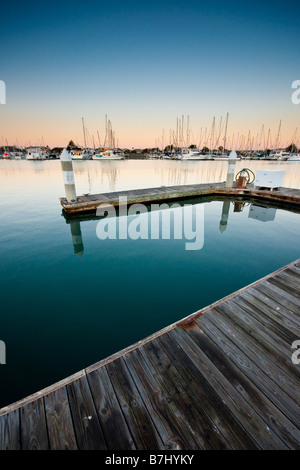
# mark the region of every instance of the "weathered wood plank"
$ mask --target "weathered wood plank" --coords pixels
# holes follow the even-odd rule
[[[288,319],[279,308],[274,310],[264,303],[255,295],[249,292],[245,292],[239,297],[239,301],[241,300],[250,307],[253,314],[260,312],[260,315],[264,314],[264,318],[276,327],[284,332],[286,336],[289,343],[293,342],[294,340],[298,338],[298,328],[296,324]]]
[[[290,294],[294,297],[298,299],[300,299],[300,293],[299,289],[298,292],[295,287],[290,284],[289,280],[283,277],[283,278],[280,276],[275,276],[277,277],[272,277],[268,279],[269,282],[280,288]]]
[[[296,274],[291,271],[289,273],[288,268],[286,270],[282,271],[278,277],[281,279],[282,279],[290,286],[294,288],[296,294],[298,292],[299,284],[299,278]]]
[[[234,300],[220,306],[222,310],[222,315],[225,314],[234,325],[241,330],[244,335],[246,340],[253,340],[257,344],[263,344],[264,349],[276,355],[276,360],[277,362],[280,354],[280,362],[283,363],[283,369],[288,368],[293,376],[296,374],[296,381],[298,381],[298,375],[295,370],[291,365],[291,343],[287,341],[285,335],[281,332],[279,328],[274,327],[272,323],[264,319],[259,313],[255,311],[253,316],[253,311],[248,304],[244,303],[240,299]]]
[[[83,196],[80,196],[78,200],[80,201],[78,202],[89,202],[90,200],[88,196],[81,195]]]
[[[216,425],[199,404],[200,400],[198,394],[190,393],[189,385],[182,378],[170,359],[161,347],[161,337],[145,345],[142,349],[142,353],[149,366],[155,375],[161,389],[169,395],[179,412],[188,424],[190,432],[199,443],[199,448],[208,449],[229,449],[231,446],[220,432]]]
[[[120,404],[122,411],[128,424],[129,428],[137,449],[153,450],[156,449],[164,449],[165,447],[155,427],[151,417],[148,411],[145,407],[141,397],[133,380],[126,367],[122,358],[121,358],[105,366]]]
[[[294,264],[294,265],[289,267],[288,270],[288,272],[292,272],[296,274],[294,275],[297,275],[300,280],[300,267],[299,267]]]
[[[52,450],[77,450],[77,445],[69,405],[66,387],[61,388],[44,397],[46,417],[49,438],[50,448]]]
[[[293,268],[291,267],[287,267],[284,271],[284,273],[291,277],[291,279],[294,279],[294,283],[295,281],[297,285],[299,285],[300,279],[300,269],[294,266]]]
[[[21,435],[21,446],[22,450],[49,450],[49,445],[48,436],[46,424],[44,404],[44,398],[39,399],[27,404],[20,409]]]
[[[166,449],[187,450],[192,450],[199,447],[197,442],[194,437],[190,432],[185,419],[179,412],[170,395],[166,393],[155,379],[155,374],[150,370],[141,353],[139,348],[123,358],[138,388],[144,402],[152,417],[154,423],[160,435]]]
[[[106,450],[107,448],[92,397],[86,377],[83,377],[67,385],[67,389],[71,412],[73,422],[76,436],[77,445],[80,450]]]
[[[83,370],[78,372],[59,381],[22,399],[15,402],[0,409],[0,416],[9,413],[14,410],[19,409],[27,404],[39,399],[52,392],[85,375],[85,371]]]
[[[133,439],[121,409],[119,403],[105,367],[101,367],[87,375],[93,398],[108,449],[119,450],[125,450],[136,449]]]
[[[186,391],[190,390],[191,395],[197,397],[196,401],[193,408],[195,414],[199,412],[208,418],[219,431],[229,444],[231,448],[238,449],[253,449],[257,447],[244,428],[236,418],[230,409],[225,405],[223,400],[219,395],[215,387],[213,387],[202,370],[197,367],[191,358],[192,353],[188,344],[182,340],[182,337],[173,331],[157,340],[159,342],[175,367],[177,371],[176,380],[180,375],[186,384]],[[197,351],[197,356],[200,352],[201,351]]]
[[[266,280],[259,288],[264,289],[262,288],[267,288],[269,292],[269,295],[276,299],[277,299],[278,303],[284,306],[293,312],[296,316],[300,316],[300,299],[299,299],[281,287],[271,282],[270,283],[271,279]]]
[[[270,303],[272,300],[276,306],[277,303],[277,308],[282,309],[285,314],[289,315],[292,320],[298,325],[300,324],[300,300],[292,296],[286,292],[272,284],[267,282],[258,285],[256,291],[267,297]],[[299,302],[299,305],[296,304]]]
[[[234,188],[226,188],[224,182],[219,183],[214,183],[171,186],[167,187],[148,188],[136,190],[120,191],[119,192],[105,193],[104,196],[114,204],[118,206],[118,198],[121,196],[126,196],[130,204],[138,202],[146,203],[165,200],[168,201],[183,199],[189,197],[198,197],[218,195],[223,197],[238,196],[246,196],[254,199],[265,200],[266,204],[268,201],[290,203],[296,205],[300,204],[300,190],[290,191],[286,188],[282,188],[278,191],[259,190],[250,185],[246,189]],[[60,198],[60,202],[66,212],[81,212],[89,210],[96,210],[101,201],[97,199],[101,194],[94,195],[90,195],[88,200],[84,199],[88,196],[80,196],[79,199],[83,202],[71,203],[67,203],[66,198]]]
[[[230,338],[233,343],[244,351],[252,362],[258,366],[261,370],[266,372],[272,380],[275,380],[278,385],[296,402],[300,403],[300,396],[295,396],[295,387],[299,387],[299,372],[292,362],[287,360],[275,350],[275,352],[271,345],[265,341],[262,336],[255,338],[251,334],[246,336],[245,332],[240,330],[232,321],[229,314],[226,317],[226,306],[222,305],[213,310],[213,315],[210,315],[209,320]]]
[[[269,363],[265,363],[258,358],[258,362],[259,366],[247,355],[245,349],[244,344],[236,342],[234,337],[225,333],[214,324],[212,320],[212,316],[204,315],[206,316],[196,321],[199,326],[217,345],[222,350],[224,355],[228,357],[253,384],[284,414],[296,427],[300,421],[299,407],[293,398],[286,394],[278,384],[277,379],[269,369]],[[296,394],[294,390],[294,398]]]
[[[0,450],[20,450],[20,427],[19,410],[15,410],[5,415],[0,416]]]
[[[299,317],[293,312],[279,304],[279,302],[264,294],[260,292],[258,288],[254,289],[250,289],[248,292],[249,294],[254,296],[256,300],[258,300],[260,305],[268,309],[273,316],[273,317],[278,315],[279,312],[281,321],[284,317],[286,325],[291,329],[298,335],[300,335],[300,315]]]
[[[219,384],[216,388],[226,403],[229,401],[229,408],[235,412],[236,419],[239,419],[247,431],[256,441],[259,446],[264,449],[277,448],[282,448],[281,438],[285,446],[297,448],[300,444],[300,434],[298,429],[295,424],[290,422],[286,416],[281,413],[273,403],[269,401],[265,395],[257,388],[249,378],[242,373],[239,367],[230,360],[213,340],[206,335],[199,325],[195,324],[195,326],[187,329],[185,332],[197,345],[201,352],[193,355],[193,359],[202,372],[205,364],[210,364],[212,379],[218,380]],[[175,331],[186,341],[182,331]],[[206,356],[206,361],[201,361],[204,355]],[[194,352],[194,349],[189,341],[189,345]]]

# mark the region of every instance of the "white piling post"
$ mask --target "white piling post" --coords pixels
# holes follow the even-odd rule
[[[65,189],[65,192],[66,198],[68,202],[75,202],[77,201],[75,185],[73,169],[72,160],[71,156],[67,150],[65,149],[61,152],[60,158]]]
[[[226,188],[232,188],[234,179],[235,168],[237,159],[237,155],[235,151],[236,150],[232,150],[229,156],[228,163],[228,169],[226,183]]]

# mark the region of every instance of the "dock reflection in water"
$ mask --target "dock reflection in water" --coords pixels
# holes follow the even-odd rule
[[[71,232],[74,251],[74,252],[79,258],[83,256],[84,253],[84,249],[82,237],[80,223],[80,221],[76,220],[71,220],[69,221]]]
[[[248,218],[264,222],[275,220],[277,208],[285,209],[284,205],[280,204],[255,201],[243,198],[234,199],[233,198],[221,199],[223,202],[220,222],[219,223],[219,230],[222,234],[226,229],[228,224],[231,205],[233,205],[233,213],[241,213],[248,207]],[[84,245],[81,230],[81,222],[90,221],[96,221],[105,218],[107,214],[101,217],[97,216],[96,213],[75,214],[71,215],[62,211],[62,215],[67,223],[70,227],[74,253],[77,257],[81,258],[84,253]],[[203,204],[215,201],[220,201],[220,198],[210,196],[202,198],[168,202],[161,203],[159,206],[155,203],[152,209],[151,204],[144,204],[149,214],[153,211],[172,209],[173,205],[181,206],[184,211],[184,206],[188,205]],[[119,218],[119,210],[116,206],[115,211],[115,216]],[[292,212],[300,212],[295,206]],[[175,227],[171,223],[171,229]],[[184,220],[182,216],[180,220]],[[161,228],[160,235],[161,237]]]
[[[253,219],[258,220],[265,222],[270,221],[274,221],[275,219],[276,214],[277,210],[276,208],[266,207],[264,205],[252,204],[250,205],[248,217]]]
[[[228,199],[223,202],[222,213],[221,222],[220,220],[219,229],[222,234],[226,229],[228,221],[230,207],[231,201]]]

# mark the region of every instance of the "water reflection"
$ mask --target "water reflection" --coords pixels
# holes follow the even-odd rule
[[[225,200],[223,203],[222,211],[222,215],[221,220],[219,225],[219,229],[222,234],[225,230],[226,230],[228,221],[230,207],[231,201],[229,200]]]
[[[156,205],[152,207],[151,203],[145,205],[148,212],[153,212],[153,210],[162,210],[171,209],[174,204],[184,207],[186,205],[202,204],[215,201],[222,202],[221,220],[219,218],[219,231],[223,234],[228,226],[230,217],[230,210],[232,204],[234,213],[240,213],[248,209],[248,219],[252,219],[264,222],[275,220],[276,213],[278,208],[285,209],[291,212],[300,213],[300,208],[282,203],[257,202],[257,200],[241,198],[236,199],[230,198],[215,199],[212,195],[207,197],[177,201],[163,203],[162,206]],[[74,214],[70,215],[62,211],[62,216],[64,217],[66,224],[70,225],[71,234],[74,253],[79,258],[83,256],[84,252],[84,246],[81,231],[81,222],[95,220],[100,220],[106,217],[106,214],[100,218],[96,213]],[[119,209],[115,208],[115,212],[112,216],[119,217]]]
[[[73,161],[77,194],[89,193],[93,194],[124,190],[148,188],[152,187],[210,183],[226,181],[228,161],[188,161],[184,162],[163,160],[159,161],[151,160],[136,160],[108,161],[98,162],[92,161]],[[56,198],[61,197],[64,193],[60,162],[55,160],[33,162],[9,160],[0,160],[0,177],[4,185],[9,178],[14,178],[13,182],[16,188],[26,180],[28,187],[36,188],[43,187],[45,191],[56,192]],[[255,172],[260,169],[269,170],[280,170],[285,171],[284,186],[287,187],[300,189],[300,164],[296,162],[238,161],[236,165],[236,173],[246,166]]]
[[[251,204],[249,210],[248,218],[250,218],[264,222],[270,221],[274,221],[275,219],[277,208],[267,207],[263,205],[253,204]]]
[[[84,248],[81,231],[80,222],[81,221],[75,220],[69,220],[69,221],[71,232],[73,247],[75,255],[80,258],[83,256],[84,252]]]
[[[114,192],[116,189],[117,178],[119,173],[120,172],[116,169],[118,168],[103,168],[101,172],[101,182],[103,186],[104,184],[105,177],[107,179],[110,191]]]
[[[250,204],[245,202],[240,201],[236,201],[232,204],[234,204],[234,208],[233,212],[236,213],[242,212],[244,210],[245,206],[247,206]]]

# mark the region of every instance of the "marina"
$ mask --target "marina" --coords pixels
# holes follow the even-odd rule
[[[186,162],[182,168],[183,162],[155,161],[73,162],[76,186],[81,193],[102,187],[104,192],[79,197],[77,204],[97,204],[101,202],[117,206],[120,196],[126,197],[128,204],[162,202],[170,206],[177,201],[184,215],[187,204],[204,209],[206,231],[203,247],[198,251],[186,252],[182,240],[162,240],[139,240],[96,240],[95,235],[99,221],[95,205],[83,211],[67,212],[56,196],[62,193],[63,181],[60,162],[40,161],[29,167],[30,162],[1,162],[0,173],[19,182],[19,192],[31,177],[33,195],[40,185],[45,193],[34,213],[28,196],[21,207],[27,218],[21,217],[23,237],[18,239],[20,225],[7,211],[3,213],[9,227],[15,227],[15,243],[2,225],[2,238],[7,249],[2,255],[4,301],[14,309],[14,317],[4,319],[3,329],[13,376],[7,376],[7,393],[3,387],[0,414],[0,448],[8,449],[299,449],[299,369],[291,360],[293,343],[299,335],[299,239],[300,183],[297,189],[297,171],[288,172],[291,163],[270,163],[268,169],[285,170],[284,183],[292,181],[294,188],[258,189],[252,184],[244,188],[226,187],[226,182],[203,183],[212,173],[226,180],[227,162]],[[10,355],[10,330],[15,317],[21,323],[20,334],[13,333],[20,347],[15,360]],[[17,273],[9,268],[10,251],[23,262]],[[10,199],[15,214],[20,194],[7,193],[9,181],[2,191]],[[135,175],[141,189],[126,189],[126,184],[132,185],[125,168]],[[33,313],[22,320],[22,306],[25,300]],[[55,285],[56,296],[45,305],[42,298],[49,298],[50,285]],[[12,301],[12,281],[19,283],[19,296]],[[65,295],[77,288],[79,275],[81,295]],[[150,182],[160,181],[174,185],[149,187]],[[32,246],[40,263],[32,264]],[[235,173],[241,172],[243,162],[236,161]],[[32,372],[28,378],[25,365],[29,360]],[[253,170],[256,174],[263,170],[259,161]],[[132,302],[131,288],[140,294]],[[130,313],[123,317],[124,306],[130,306]],[[230,262],[219,262],[230,252]],[[55,337],[55,348],[45,348]],[[51,327],[47,333],[44,328],[45,320]],[[147,168],[154,171],[147,180]],[[41,242],[37,244],[36,233],[40,233]],[[114,297],[117,289],[121,302]],[[25,350],[22,334],[27,338]],[[156,293],[150,300],[149,290]],[[178,294],[172,288],[179,285]],[[61,223],[57,218],[59,206]],[[33,282],[35,295],[31,297]]]
[[[128,450],[267,449],[300,449],[299,368],[290,361],[291,345],[300,335],[300,292],[299,288],[300,260],[296,261],[166,328],[48,388],[0,410],[0,449],[35,449]]]
[[[71,150],[72,160],[112,160],[135,159],[137,154],[139,159],[152,159],[159,160],[164,159],[176,161],[220,161],[228,160],[230,151],[223,152],[215,150],[210,151],[206,146],[202,150],[193,146],[188,148],[171,146],[167,146],[163,149],[124,149],[118,148],[111,144],[111,147],[82,147],[78,146]],[[27,147],[9,146],[8,145],[0,147],[0,159],[9,160],[44,160],[59,159],[59,155],[63,148],[58,147],[53,149],[43,146]],[[300,161],[300,153],[286,151],[286,149],[270,150],[266,153],[258,151],[250,151],[242,149],[237,151],[239,160],[255,160],[271,162],[279,161],[280,162],[296,162]],[[170,152],[171,147],[174,149]]]

